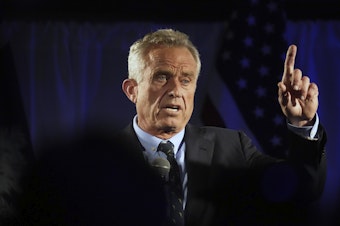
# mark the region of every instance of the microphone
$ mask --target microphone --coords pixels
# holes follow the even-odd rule
[[[170,167],[170,163],[167,159],[163,158],[157,158],[152,161],[151,165],[159,175],[160,175],[163,182],[168,182],[169,178]]]

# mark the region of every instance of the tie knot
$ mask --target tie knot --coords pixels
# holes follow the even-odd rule
[[[174,155],[174,146],[172,142],[168,141],[161,141],[159,145],[157,150],[163,152],[168,156],[173,157]]]

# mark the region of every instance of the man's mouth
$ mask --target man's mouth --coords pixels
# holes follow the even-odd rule
[[[170,111],[177,112],[180,110],[180,107],[176,105],[169,105],[165,106],[165,109]]]

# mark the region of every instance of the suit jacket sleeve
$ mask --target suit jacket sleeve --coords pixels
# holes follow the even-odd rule
[[[286,211],[285,216],[297,213],[294,208],[296,199],[300,203],[317,199],[323,190],[326,174],[326,158],[325,154],[326,134],[323,128],[319,125],[318,140],[308,140],[289,131],[290,149],[287,159],[278,159],[264,154],[256,149],[249,137],[241,131],[235,131],[227,129],[212,127],[196,127],[189,125],[186,129],[185,141],[186,145],[186,165],[188,176],[188,200],[186,210],[188,222],[192,225],[212,225],[210,221],[224,221],[245,223],[255,218],[261,221],[269,219],[282,219],[281,206]],[[265,219],[261,217],[264,212],[267,216]],[[205,224],[201,222],[209,222]]]
[[[326,177],[326,144],[327,138],[326,133],[322,125],[319,125],[317,134],[319,139],[307,139],[298,135],[297,135],[290,131],[289,136],[290,143],[289,162],[294,165],[299,173],[300,183],[301,185],[296,197],[297,199],[314,200],[320,197],[321,193],[322,194],[325,183]],[[299,170],[302,166],[303,170]]]
[[[297,201],[305,203],[317,200],[321,195],[324,188],[326,177],[326,150],[325,146],[327,138],[323,127],[320,125],[318,129],[318,139],[307,139],[298,135],[291,131],[288,132],[289,146],[289,151],[286,159],[282,161],[281,159],[277,164],[273,164],[266,168],[261,175],[262,177],[262,185],[261,190],[265,197],[274,201],[280,201],[283,195],[277,195],[280,194],[286,194],[290,193],[289,196],[290,200]]]

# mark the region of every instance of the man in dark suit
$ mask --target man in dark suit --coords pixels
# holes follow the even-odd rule
[[[259,152],[248,137],[241,131],[236,131],[224,128],[210,127],[197,127],[188,123],[193,112],[196,87],[201,67],[199,53],[186,34],[170,29],[160,29],[143,37],[131,46],[128,59],[128,78],[123,81],[122,88],[128,99],[135,104],[137,113],[133,120],[119,136],[118,140],[137,160],[151,165],[156,158],[167,158],[156,149],[160,141],[167,140],[173,142],[176,159],[180,167],[184,199],[183,205],[185,225],[261,225],[305,223],[305,214],[309,212],[302,209],[306,204],[318,198],[322,192],[325,180],[326,169],[325,152],[326,135],[317,115],[318,101],[318,87],[298,69],[294,68],[297,46],[291,45],[288,49],[282,79],[278,84],[278,101],[287,120],[290,142],[290,151],[286,159],[277,159]]]

